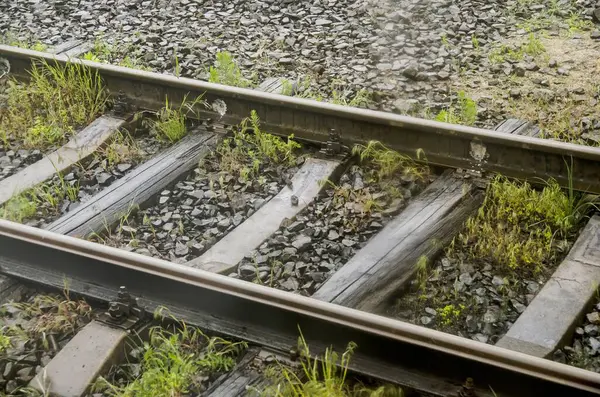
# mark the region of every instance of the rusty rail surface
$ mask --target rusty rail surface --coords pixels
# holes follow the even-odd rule
[[[351,368],[369,376],[425,391],[438,396],[454,395],[467,377],[473,377],[477,386],[477,396],[491,396],[490,387],[499,396],[563,395],[580,396],[600,393],[600,374],[526,355],[406,323],[191,268],[7,221],[0,219],[0,272],[6,275],[62,289],[65,278],[70,281],[69,287],[73,292],[103,300],[114,299],[120,286],[124,284],[134,296],[141,297],[140,303],[151,311],[161,305],[167,306],[176,316],[205,329],[285,351],[295,348],[300,327],[312,351],[322,352],[325,347],[334,346],[341,350],[350,340],[358,343],[358,350],[351,363]]]
[[[571,185],[578,190],[600,193],[600,149],[543,139],[499,133],[494,131],[444,123],[388,113],[343,106],[240,88],[92,62],[12,47],[0,45],[0,57],[11,63],[11,75],[25,77],[32,61],[38,59],[63,63],[71,61],[84,64],[99,72],[113,96],[119,95],[138,109],[156,110],[163,106],[166,98],[175,103],[181,102],[187,94],[189,99],[202,95],[209,105],[223,101],[228,109],[223,117],[211,110],[201,110],[201,116],[220,120],[234,125],[249,115],[251,110],[256,110],[265,129],[273,133],[284,135],[292,134],[306,141],[325,142],[332,128],[339,133],[346,144],[378,140],[403,153],[414,156],[417,150],[423,150],[429,163],[447,167],[464,168],[501,173],[506,176],[537,181],[554,178],[563,186]]]

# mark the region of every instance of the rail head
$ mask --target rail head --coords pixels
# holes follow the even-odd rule
[[[31,62],[37,60],[54,61],[64,64],[70,62],[79,63],[99,72],[102,77],[111,77],[127,79],[142,84],[158,85],[217,96],[232,100],[236,99],[249,101],[259,104],[272,105],[290,109],[302,110],[323,116],[332,115],[365,122],[451,136],[455,136],[484,143],[501,143],[505,145],[534,149],[541,149],[566,155],[575,155],[597,160],[600,159],[600,149],[592,147],[546,139],[518,135],[502,134],[492,130],[442,122],[385,112],[336,104],[266,92],[252,89],[230,86],[166,74],[153,72],[96,62],[4,45],[0,45],[0,57],[7,59],[13,65],[12,74],[24,75]],[[164,97],[161,96],[160,105],[164,105]],[[113,90],[114,94],[119,90]]]
[[[186,96],[203,96],[207,103],[225,102],[227,109],[224,115],[210,109],[201,111],[200,115],[220,120],[225,123],[236,124],[249,115],[253,109],[257,112],[265,129],[272,133],[283,135],[293,134],[303,140],[321,143],[327,140],[331,128],[339,132],[343,141],[349,144],[363,143],[369,140],[378,140],[400,152],[413,156],[421,149],[431,164],[448,167],[473,169],[484,172],[494,172],[535,182],[552,178],[565,187],[571,186],[577,190],[600,193],[600,148],[596,148],[551,140],[501,133],[484,129],[445,123],[378,111],[344,106],[242,88],[233,87],[180,77],[132,69],[7,46],[0,45],[0,57],[10,62],[13,75],[25,77],[32,62],[39,60],[81,63],[97,71],[103,79],[111,93],[120,95],[140,109],[158,110],[163,106],[166,97],[173,103],[181,102]]]

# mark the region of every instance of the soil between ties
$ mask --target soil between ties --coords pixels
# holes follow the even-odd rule
[[[423,259],[415,263],[416,277],[405,291],[398,291],[398,296],[385,311],[386,315],[486,343],[494,344],[503,336],[529,304],[569,251],[584,224],[595,198],[563,190],[553,182],[549,182],[543,189],[535,189],[523,182],[513,182],[498,176],[490,182],[484,203],[477,213],[468,220],[459,234],[441,257],[431,263]]]

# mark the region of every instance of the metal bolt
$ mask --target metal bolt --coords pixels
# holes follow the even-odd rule
[[[474,382],[473,378],[467,378],[465,382],[462,386],[461,390],[458,395],[460,397],[475,397],[474,386]]]
[[[120,301],[129,302],[130,298],[130,296],[125,286],[121,286],[119,289],[118,296],[118,298]]]
[[[289,352],[289,356],[290,360],[295,361],[299,359],[300,357],[300,353],[298,349],[296,348],[291,348]]]
[[[341,153],[342,149],[342,146],[340,140],[340,135],[333,129],[331,129],[329,133],[329,139],[326,144],[326,147],[325,152],[329,155],[335,155]]]
[[[120,304],[117,302],[111,302],[109,306],[108,313],[109,314],[111,318],[116,319],[120,318],[123,314],[122,308]]]

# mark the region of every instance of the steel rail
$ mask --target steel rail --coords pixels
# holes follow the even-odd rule
[[[70,61],[80,62],[98,71],[113,95],[120,93],[139,108],[156,110],[163,106],[166,96],[174,103],[181,102],[185,96],[194,97],[202,95],[210,105],[219,99],[227,104],[227,112],[222,118],[223,122],[235,124],[249,115],[251,110],[256,110],[265,129],[273,133],[285,135],[291,134],[308,141],[323,142],[327,140],[330,130],[335,129],[347,144],[378,140],[403,153],[414,156],[417,150],[423,150],[431,164],[450,167],[496,172],[512,177],[536,181],[553,178],[566,187],[571,182],[574,189],[600,193],[600,149],[543,139],[499,133],[494,131],[444,123],[370,110],[343,106],[189,79],[80,60],[69,60],[65,57],[7,46],[0,45],[0,56],[10,61],[12,74],[25,77],[32,61],[38,59],[63,63]],[[201,111],[203,116],[219,119],[219,115],[212,111]]]
[[[480,387],[478,396],[490,395],[489,386],[500,396],[559,395],[579,396],[600,394],[600,374],[533,357],[410,324],[187,267],[0,219],[0,272],[6,275],[62,289],[65,278],[69,281],[69,288],[74,292],[102,300],[114,299],[119,286],[123,285],[150,310],[164,304],[176,315],[205,329],[285,351],[295,346],[300,327],[312,350],[319,350],[332,345],[342,350],[347,342],[354,341],[360,346],[351,366],[362,373],[442,396],[453,394],[465,378],[472,377]]]

